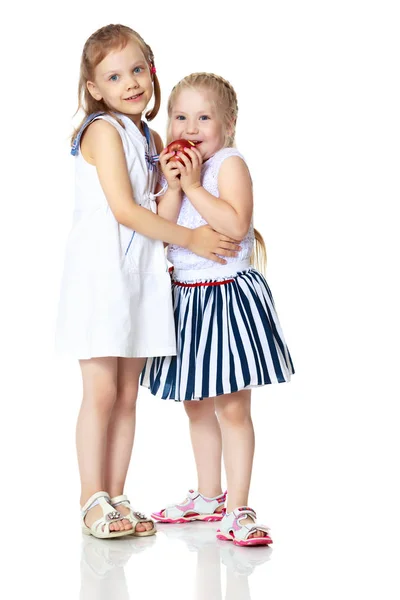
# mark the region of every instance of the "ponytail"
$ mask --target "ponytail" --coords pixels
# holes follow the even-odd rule
[[[250,260],[251,264],[261,272],[265,274],[267,263],[267,255],[265,242],[261,234],[258,230],[254,228],[254,246],[252,254]]]

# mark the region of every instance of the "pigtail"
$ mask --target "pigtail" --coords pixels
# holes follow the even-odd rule
[[[258,230],[254,228],[254,245],[252,254],[250,258],[250,262],[256,269],[265,274],[266,270],[267,262],[267,255],[265,242],[261,234]]]
[[[147,121],[151,121],[155,118],[159,111],[161,103],[161,90],[159,82],[156,73],[153,74],[154,96],[154,105],[152,109],[145,114]]]

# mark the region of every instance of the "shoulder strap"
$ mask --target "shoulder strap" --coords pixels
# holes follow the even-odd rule
[[[143,120],[142,123],[147,143],[146,161],[148,166],[150,170],[154,170],[159,160],[159,156],[158,154],[152,155],[150,154],[151,142],[151,137],[150,130],[147,124]]]
[[[81,127],[73,142],[71,149],[71,155],[76,156],[79,154],[79,147],[81,138],[83,133],[88,126],[96,119],[100,116],[106,113],[102,112],[96,112],[98,113],[93,113],[86,118]]]
[[[142,121],[142,123],[148,147],[150,150],[151,138],[150,130],[146,122]]]

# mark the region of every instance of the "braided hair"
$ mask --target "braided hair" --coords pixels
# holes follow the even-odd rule
[[[168,116],[169,120],[168,127],[168,132],[170,128],[170,122],[173,106],[180,92],[184,89],[206,89],[213,93],[217,110],[222,120],[225,134],[225,140],[224,147],[234,147],[235,143],[235,133],[238,110],[238,105],[236,93],[231,84],[225,79],[220,76],[213,73],[200,72],[188,75],[177,84],[172,90],[168,102]]]

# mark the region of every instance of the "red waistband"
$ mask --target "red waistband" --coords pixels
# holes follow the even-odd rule
[[[186,283],[175,281],[173,281],[173,284],[178,286],[181,287],[193,287],[212,286],[216,286],[223,285],[234,282],[234,279],[230,279],[222,281],[218,281],[191,283]]]

